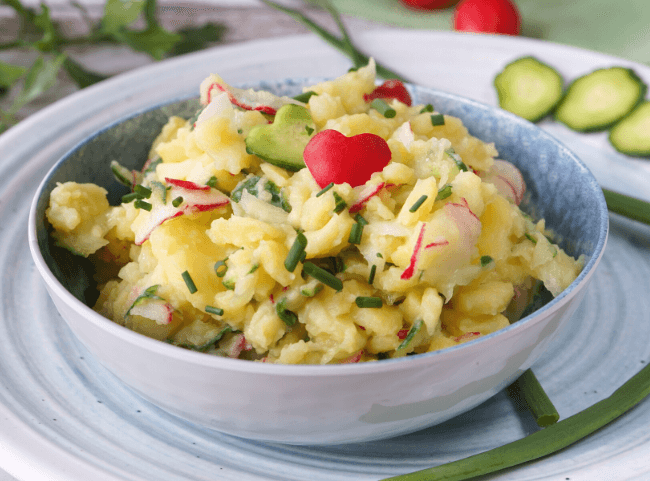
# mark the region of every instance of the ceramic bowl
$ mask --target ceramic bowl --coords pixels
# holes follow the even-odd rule
[[[509,113],[451,94],[409,85],[415,103],[432,103],[438,111],[461,118],[473,136],[495,143],[501,157],[517,165],[526,180],[528,193],[522,208],[537,218],[543,217],[560,240],[561,246],[572,256],[584,255],[587,263],[578,278],[557,297],[527,317],[496,333],[441,351],[376,362],[338,365],[277,365],[216,357],[175,347],[140,335],[98,315],[86,303],[93,288],[91,267],[82,260],[51,244],[44,216],[50,193],[58,181],[94,182],[109,190],[109,201],[116,204],[125,191],[115,182],[108,166],[113,158],[130,168],[140,168],[152,141],[170,114],[190,117],[199,105],[197,99],[180,99],[116,122],[78,144],[58,162],[45,177],[33,201],[29,221],[29,243],[34,262],[59,313],[77,337],[106,368],[143,397],[164,410],[208,428],[246,438],[293,444],[335,444],[375,440],[412,432],[440,423],[475,407],[509,385],[547,349],[562,323],[571,322],[572,313],[578,308],[605,248],[608,229],[607,209],[601,189],[584,164],[554,138],[532,124]],[[254,86],[283,95],[296,95],[303,85],[314,84],[314,79],[269,82]]]

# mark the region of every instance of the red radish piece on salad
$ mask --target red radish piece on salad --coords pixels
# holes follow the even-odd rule
[[[465,198],[462,198],[460,202],[456,203],[447,203],[442,207],[445,212],[456,225],[459,231],[459,250],[463,252],[469,252],[478,240],[481,231],[482,225],[479,219],[471,210]]]
[[[455,7],[454,16],[454,28],[458,31],[490,33],[514,35],[518,35],[520,31],[521,20],[519,12],[515,4],[509,0],[463,0]]]
[[[361,350],[349,357],[339,362],[342,364],[355,363],[359,363],[361,359],[363,354],[363,350]]]
[[[422,224],[422,226],[414,247],[411,257],[409,265],[405,270],[400,277],[403,280],[407,280],[411,279],[415,272],[415,268],[421,251],[426,224]]]
[[[526,185],[523,177],[518,168],[509,162],[502,160],[495,160],[490,169],[486,171],[483,176],[483,181],[493,184],[497,189],[499,193],[517,205],[521,204],[526,189]]]
[[[150,319],[161,325],[166,325],[172,323],[174,308],[168,303],[161,300],[150,300],[149,302],[137,305],[130,309],[130,315],[136,315]]]
[[[376,185],[370,185],[359,188],[357,193],[355,202],[351,206],[349,209],[349,213],[355,213],[363,209],[368,200],[375,195],[376,195],[385,187],[385,183],[383,182]]]
[[[135,245],[142,245],[156,228],[167,220],[186,214],[213,210],[227,205],[231,200],[223,193],[206,185],[200,185],[193,182],[177,179],[165,178],[165,182],[171,187],[167,193],[167,202],[152,200],[153,206],[145,222],[141,225],[136,233],[135,240]],[[182,197],[183,202],[177,206],[172,205],[172,200]]]
[[[396,99],[410,107],[412,104],[412,99],[407,89],[401,81],[392,79],[393,80],[387,80],[382,84],[374,89],[370,94],[364,94],[364,100],[368,103],[375,99],[380,99],[387,100]]]
[[[266,91],[257,91],[253,89],[242,89],[230,86],[219,77],[215,75],[211,75],[201,86],[201,100],[204,105],[209,105],[213,97],[222,92],[226,93],[231,103],[245,110],[258,111],[266,114],[273,115],[284,105],[289,104],[294,104],[302,106],[306,104],[287,97],[280,97]]]
[[[366,133],[348,137],[335,130],[328,129],[320,132],[311,139],[304,150],[303,158],[307,167],[319,186],[323,188],[331,183],[338,184],[347,183],[354,187],[365,184],[370,178],[373,173],[381,171],[391,161],[391,152],[386,141],[378,135]]]

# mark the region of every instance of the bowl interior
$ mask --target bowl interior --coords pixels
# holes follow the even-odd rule
[[[585,165],[567,149],[538,127],[507,112],[451,94],[409,85],[414,103],[431,103],[440,112],[461,118],[471,134],[485,141],[494,142],[501,158],[510,161],[520,169],[526,181],[527,193],[521,207],[536,219],[545,218],[550,229],[557,235],[555,240],[572,256],[585,255],[587,262],[581,275],[571,286],[576,286],[593,267],[604,246],[607,234],[607,209],[600,187]],[[198,98],[176,100],[118,121],[78,144],[53,167],[39,188],[35,205],[36,235],[42,256],[52,273],[65,288],[84,304],[93,306],[97,295],[90,262],[55,245],[49,236],[45,215],[51,192],[58,182],[74,181],[80,183],[92,182],[108,190],[110,204],[117,204],[128,189],[115,180],[109,167],[111,161],[116,160],[126,167],[139,170],[146,161],[151,144],[171,114],[189,118],[199,109]],[[259,83],[255,87],[271,91],[279,95],[294,95],[301,92],[301,86],[314,84],[321,78]],[[572,287],[558,296],[563,297]]]

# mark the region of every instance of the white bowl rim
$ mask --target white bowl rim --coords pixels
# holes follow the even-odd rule
[[[28,242],[32,257],[39,272],[51,290],[65,302],[72,305],[89,321],[97,327],[130,344],[154,353],[192,364],[232,371],[282,376],[328,376],[351,375],[398,370],[424,363],[441,356],[457,356],[460,349],[469,351],[473,348],[479,349],[492,342],[493,338],[512,335],[526,326],[537,322],[547,315],[551,315],[564,306],[591,278],[604,253],[609,231],[608,211],[603,194],[597,195],[600,211],[598,242],[594,248],[594,254],[586,263],[577,278],[556,297],[538,310],[510,325],[492,333],[455,346],[415,355],[372,362],[318,365],[291,365],[240,360],[211,355],[180,348],[135,332],[102,316],[80,301],[65,288],[51,272],[38,246],[36,223],[36,213],[39,199],[49,179],[64,161],[76,150],[91,139],[127,120],[176,102],[193,99],[196,95],[186,95],[155,104],[123,116],[98,130],[76,144],[57,160],[41,181],[32,200],[28,221]],[[480,108],[498,111],[500,115],[510,117],[510,121],[538,129],[539,135],[556,144],[575,162],[581,166],[591,185],[600,188],[596,179],[583,161],[555,137],[527,120],[499,108],[458,95],[433,88],[404,83],[409,90],[416,89],[428,92]],[[285,84],[289,82],[317,82],[323,80],[319,78],[294,78],[290,79],[273,79],[241,85],[242,89],[262,84]]]

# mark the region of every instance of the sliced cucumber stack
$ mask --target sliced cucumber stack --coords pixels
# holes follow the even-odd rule
[[[645,157],[650,156],[650,101],[644,100],[610,130],[609,140],[613,147],[623,154],[634,156]]]
[[[555,119],[563,123],[572,129],[581,132],[587,132],[605,130],[613,125],[629,113],[644,97],[647,91],[647,86],[635,73],[632,69],[621,67],[612,67],[596,70],[573,81],[555,111]]]
[[[555,69],[533,57],[529,56],[520,58],[510,63],[495,78],[494,83],[497,93],[500,107],[533,122],[537,122],[554,110],[563,95],[563,80],[561,76]]]

